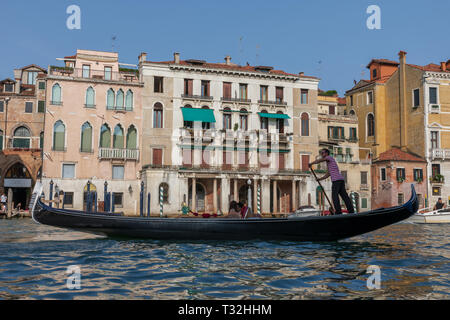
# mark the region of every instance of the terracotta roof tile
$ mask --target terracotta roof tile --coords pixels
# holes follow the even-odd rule
[[[416,65],[412,64],[408,64],[408,66],[419,69],[423,71],[441,72],[450,72],[450,70],[443,71],[440,66],[441,65],[433,64],[435,63],[430,63],[430,64],[423,66]]]
[[[401,161],[420,162],[426,162],[425,160],[419,157],[407,152],[405,152],[397,148],[394,148],[380,154],[379,157],[373,162],[384,161]]]
[[[400,64],[397,62],[392,60],[384,59],[372,59],[370,63],[367,66],[367,68],[370,68],[370,65],[374,63],[385,64],[394,65],[398,66]]]

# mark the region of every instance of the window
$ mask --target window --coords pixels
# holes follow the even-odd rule
[[[245,109],[243,109],[239,112],[241,112],[240,117],[240,129],[246,131],[248,130],[248,119],[247,110]]]
[[[368,183],[368,172],[364,171],[362,171],[360,172],[361,176],[361,185],[367,185]]]
[[[367,94],[367,104],[373,104],[373,91],[369,91]]]
[[[124,178],[124,166],[120,165],[113,165],[112,168],[112,179],[115,180],[123,180]]]
[[[83,65],[82,68],[82,77],[85,78],[90,78],[90,65]]]
[[[368,199],[366,198],[362,198],[361,201],[361,208],[363,209],[367,209],[368,207]]]
[[[122,89],[121,89],[117,92],[116,101],[116,108],[119,109],[123,109],[124,105],[124,93]]]
[[[154,106],[153,117],[153,127],[156,128],[163,128],[163,107],[161,103],[157,102]]]
[[[438,103],[437,94],[437,88],[435,87],[430,87],[429,90],[429,96],[430,104],[436,104]]]
[[[161,192],[161,188],[162,190],[162,201],[164,204],[168,204],[169,196],[169,187],[167,183],[161,183],[158,190],[158,197],[160,200]]]
[[[283,102],[283,94],[284,92],[283,87],[276,87],[276,102],[280,102],[279,103]]]
[[[45,90],[46,86],[45,82],[44,81],[40,81],[38,86],[39,90]]]
[[[268,118],[262,117],[260,115],[260,119],[261,129],[264,130],[268,130],[269,122]],[[262,113],[267,113],[267,111],[266,110],[262,110],[261,114]]]
[[[100,148],[110,148],[111,146],[111,131],[108,125],[107,124],[103,124],[105,125],[102,125],[100,133]]]
[[[309,167],[310,159],[310,155],[301,155],[301,165],[302,171],[306,172],[310,170]]]
[[[353,106],[354,105],[353,96],[352,94],[350,97],[350,105]]]
[[[301,104],[308,104],[308,92],[310,92],[306,89],[301,89]]]
[[[14,84],[10,83],[8,83],[4,85],[4,91],[7,92],[13,92],[14,90]]]
[[[0,112],[4,112],[4,102],[2,99],[0,102]]]
[[[124,131],[121,125],[120,124],[115,127],[113,135],[113,148],[118,149],[123,149],[124,147]]]
[[[0,151],[4,150],[3,149],[3,136],[4,138],[3,132],[4,131],[0,130]]]
[[[109,89],[107,93],[107,109],[110,110],[114,109],[115,99],[115,93],[113,89]]]
[[[65,179],[74,179],[75,177],[75,164],[63,164],[62,167],[62,178]]]
[[[83,152],[91,153],[92,151],[92,126],[88,123],[90,122],[86,122],[82,125],[81,130],[81,146],[80,151]]]
[[[45,101],[38,101],[38,113],[45,113]]]
[[[355,116],[355,112],[356,111],[352,110],[348,113],[352,116]]]
[[[163,79],[165,78],[156,76],[154,78],[154,92],[157,93],[163,93]]]
[[[231,122],[232,115],[231,113],[231,109],[227,107],[227,108],[224,109],[223,120],[223,129],[228,130],[230,130],[232,125]]]
[[[152,148],[152,164],[155,166],[162,166],[162,161],[163,163],[162,156],[162,152],[163,150],[158,148],[154,148],[153,150]]]
[[[432,164],[432,177],[435,177],[436,175],[440,175],[441,171],[440,168],[440,164]]]
[[[433,187],[432,190],[432,195],[435,196],[441,196],[441,188],[439,187]]]
[[[330,105],[329,108],[329,114],[331,115],[335,115],[336,111],[335,113],[335,106],[334,105]]]
[[[112,67],[104,67],[104,79],[107,80],[111,80],[112,78]]]
[[[282,119],[276,119],[276,128],[279,133],[284,133],[284,121],[286,120]],[[278,112],[276,113],[278,114],[284,114],[280,111]]]
[[[419,107],[420,103],[420,91],[419,89],[415,89],[414,91],[413,89],[413,107],[415,108]]]
[[[303,113],[301,116],[301,135],[304,136],[309,136],[309,116],[307,113]]]
[[[36,84],[36,80],[37,78],[38,72],[33,71],[29,71],[28,73],[27,84],[30,85],[34,85]]]
[[[29,130],[25,127],[22,126],[15,129],[13,136],[13,148],[20,148],[29,149],[30,147],[31,139],[31,135]]]
[[[211,123],[209,122],[202,122],[202,128],[203,130],[207,130],[211,128]],[[209,107],[207,106],[203,106],[202,109],[209,109]]]
[[[39,145],[40,149],[43,149],[44,145],[44,132],[41,132],[40,134]]]
[[[232,97],[232,84],[229,82],[224,82],[223,85],[223,97],[228,99]]]
[[[396,171],[396,175],[397,181],[402,182],[404,182],[406,178],[405,169],[403,168],[397,168]]]
[[[61,105],[61,88],[59,84],[54,84],[52,88],[52,102],[50,102],[54,105]]]
[[[414,181],[418,182],[419,181],[423,181],[423,170],[421,169],[415,169],[413,170],[414,176]]]
[[[193,80],[191,79],[185,79],[184,82],[184,95],[191,96],[193,95]]]
[[[85,107],[90,108],[96,107],[95,106],[95,92],[93,88],[91,87],[89,87],[86,91],[86,102]]]
[[[375,78],[373,79],[377,78],[377,70],[375,69],[373,69],[372,74],[372,78]]]
[[[385,181],[387,180],[386,169],[387,168],[381,168],[380,171],[380,179],[381,181]]]
[[[123,193],[113,193],[113,203],[115,207],[123,207]]]
[[[247,84],[241,84],[239,85],[240,99],[243,100],[247,100],[248,98],[248,88]]]
[[[25,113],[32,113],[33,111],[33,102],[26,102],[25,105]]]
[[[132,111],[133,109],[134,99],[134,95],[132,91],[130,90],[128,90],[126,95],[125,102],[125,109],[128,111]]]
[[[137,131],[133,124],[128,128],[127,135],[127,140],[126,138],[127,145],[127,149],[132,150],[136,150],[137,148]]]
[[[375,124],[374,115],[371,113],[369,113],[367,117],[367,135],[368,137],[372,137],[375,136]]]
[[[260,86],[260,100],[264,102],[267,102],[268,100],[268,86]]]
[[[53,150],[56,151],[64,151],[65,149],[65,126],[62,121],[57,121],[54,126],[53,143]]]
[[[211,82],[202,80],[201,83],[201,96],[205,97],[209,97],[210,95],[210,83]]]
[[[64,194],[63,203],[64,207],[69,207],[69,208],[73,207],[74,195],[74,193],[72,192],[65,192]]]
[[[403,193],[399,193],[398,196],[398,205],[400,206],[404,204],[404,195]]]
[[[431,136],[431,148],[434,149],[438,149],[439,147],[439,132],[437,131],[432,131],[430,132]]]

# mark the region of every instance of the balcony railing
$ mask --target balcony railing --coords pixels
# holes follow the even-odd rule
[[[251,101],[250,99],[238,98],[227,97],[223,97],[222,96],[221,101],[225,102],[229,102],[246,103],[251,103]]]
[[[287,102],[279,100],[274,101],[266,100],[258,100],[258,104],[267,105],[276,105],[287,106]]]
[[[114,160],[112,159],[125,160],[139,160],[139,150],[137,149],[128,149],[106,148],[100,148],[99,151],[99,159],[109,159]]]
[[[433,149],[432,152],[432,158],[435,159],[441,159],[445,160],[446,159],[450,159],[450,149]]]
[[[85,70],[78,68],[51,66],[49,69],[49,75],[55,76],[75,78],[86,79],[100,80],[107,81],[122,81],[134,83],[139,83],[138,70],[130,70],[115,72],[108,72],[104,70],[95,70],[91,69],[89,70]]]
[[[437,174],[431,177],[430,178],[430,182],[433,184],[444,184],[445,182],[445,177],[443,175]]]
[[[213,97],[211,96],[193,95],[189,94],[182,94],[182,98],[184,99],[195,100],[212,101],[213,99]]]

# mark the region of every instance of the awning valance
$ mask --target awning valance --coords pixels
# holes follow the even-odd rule
[[[291,119],[288,115],[284,114],[280,114],[266,113],[258,113],[260,117],[274,119]]]
[[[181,107],[184,120],[184,121],[201,122],[215,123],[216,121],[214,115],[214,111],[211,109],[189,108],[182,108]]]

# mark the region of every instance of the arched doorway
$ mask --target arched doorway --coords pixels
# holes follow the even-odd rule
[[[16,207],[20,204],[20,208],[24,209],[27,207],[28,201],[31,194],[32,180],[31,176],[27,168],[21,163],[16,163],[9,168],[6,173],[4,180],[4,185],[5,189],[12,188],[12,201]]]
[[[247,183],[240,188],[238,193],[239,197],[239,202],[243,203],[248,202],[248,191],[250,186]],[[252,201],[251,197],[250,200],[251,201]],[[252,198],[252,195],[251,196]]]
[[[270,187],[270,212],[274,212],[273,194],[273,182],[271,182]],[[281,207],[280,202],[281,195],[281,191],[279,186],[277,186],[277,211],[280,210]]]
[[[205,189],[202,184],[198,183],[196,185],[196,211],[198,212],[205,211]],[[192,208],[192,186],[190,186],[189,189],[189,197],[188,195],[189,201],[189,207]]]
[[[88,185],[87,183],[84,187],[83,194],[83,210],[86,210],[87,208],[87,203],[88,189]],[[94,197],[94,193],[95,195],[97,192],[96,186],[92,183],[90,183],[89,190],[90,194],[91,192],[92,197]],[[91,197],[91,201],[94,201],[94,198],[92,198]]]

